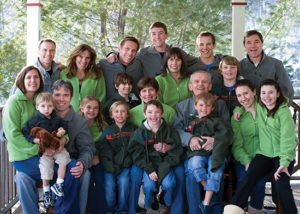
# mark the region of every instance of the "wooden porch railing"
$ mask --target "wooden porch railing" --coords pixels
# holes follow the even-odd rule
[[[19,200],[17,195],[16,186],[14,182],[14,176],[16,172],[11,164],[8,160],[8,155],[6,147],[7,142],[0,142],[0,214],[4,214],[11,213],[11,209]],[[293,109],[293,118],[295,122],[297,129],[298,139],[300,139],[300,106],[294,102],[293,102],[291,106]],[[293,174],[300,169],[300,151],[297,147],[297,156],[296,163],[294,167]],[[0,130],[2,127],[2,107],[0,107]],[[294,180],[300,180],[300,176],[292,176],[291,179]],[[293,99],[296,100],[300,100],[300,96],[298,96]]]

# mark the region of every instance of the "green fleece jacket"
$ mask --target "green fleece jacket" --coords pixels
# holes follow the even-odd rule
[[[100,79],[95,79],[95,74],[90,75],[87,79],[83,80],[83,81],[80,88],[79,81],[79,79],[75,76],[69,79],[67,76],[68,70],[64,70],[60,73],[60,77],[62,80],[66,80],[70,81],[73,87],[73,95],[71,103],[71,105],[77,113],[81,102],[84,97],[90,95],[95,96],[98,98],[102,106],[105,102],[106,92],[105,81],[103,75],[101,75]]]
[[[190,158],[194,156],[211,156],[211,171],[213,172],[220,168],[224,163],[224,161],[229,152],[229,147],[231,143],[230,139],[230,135],[226,126],[222,120],[216,112],[212,112],[208,116],[200,118],[193,116],[189,117],[187,126],[185,127],[185,131],[189,132],[195,136],[199,137],[204,136],[214,137],[214,146],[212,151],[201,150],[195,151],[191,151],[190,147],[187,147],[187,157]],[[202,145],[206,143],[206,139],[203,139],[203,142],[199,143]]]
[[[130,110],[130,115],[131,115],[128,121],[137,126],[140,126],[145,118],[143,113],[144,111],[144,102],[141,103],[141,104],[131,109]],[[163,118],[164,118],[167,124],[171,124],[171,122],[172,122],[176,112],[175,111],[174,109],[167,105],[163,103],[162,104],[164,112]]]
[[[129,168],[132,164],[132,160],[131,156],[128,152],[128,148],[129,140],[136,128],[137,127],[127,122],[121,129],[115,124],[110,125],[104,130],[103,134],[100,139],[99,149],[99,153],[100,163],[105,171],[117,175],[125,168]]]
[[[9,155],[9,161],[11,162],[16,161],[20,161],[28,159],[38,154],[38,144],[34,144],[30,142],[28,142],[22,133],[22,129],[24,128],[27,121],[36,115],[35,104],[28,100],[20,89],[17,89],[15,94],[9,98],[4,108],[3,117],[3,128],[8,142],[7,144],[7,148]]]
[[[89,130],[95,144],[95,147],[97,151],[96,152],[97,156],[98,155],[99,149],[99,142],[101,135],[102,137],[103,131],[100,131],[99,126],[95,123],[93,123],[89,128]],[[108,126],[106,122],[104,121],[102,126],[103,130]]]
[[[233,137],[233,141],[232,152],[235,160],[241,163],[242,165],[246,165],[246,164],[251,162],[251,161],[254,157],[259,146],[258,124],[257,119],[254,119],[251,113],[247,111],[245,111],[244,107],[237,107],[243,109],[243,113],[240,116],[240,120],[239,122],[235,120],[234,121],[234,116],[232,116],[231,121],[231,125],[234,133]],[[258,104],[256,101],[255,104],[255,108],[256,110]]]
[[[279,108],[273,117],[267,117],[267,109],[261,105],[257,105],[257,116],[259,131],[259,136],[260,144],[257,153],[264,155],[268,157],[280,157],[280,165],[288,167],[290,163],[294,160],[296,153],[296,146],[295,127],[293,119],[290,111],[286,102],[279,107]]]
[[[165,76],[160,75],[156,77],[156,79],[159,85],[159,93],[158,100],[168,105],[174,109],[176,108],[176,104],[185,99],[192,97],[192,93],[188,88],[189,78],[187,77],[183,79],[180,79],[178,83],[174,80],[174,79],[170,74],[169,70],[167,70],[167,75]]]
[[[176,131],[174,130],[162,119],[162,123],[158,130],[156,134],[153,133],[148,125],[146,119],[142,124],[134,133],[134,134],[130,140],[129,147],[129,151],[133,159],[133,163],[140,168],[146,171],[147,175],[153,172],[156,172],[158,176],[158,183],[160,184],[163,179],[167,174],[170,171],[171,167],[178,165],[182,159],[183,149],[180,142],[180,138]],[[159,152],[154,149],[154,144],[158,143],[163,143],[168,144],[171,146],[167,153],[163,153]]]

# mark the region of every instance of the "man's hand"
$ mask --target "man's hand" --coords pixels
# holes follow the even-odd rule
[[[157,181],[158,180],[158,176],[156,172],[155,171],[151,173],[150,172],[149,177],[152,179],[150,180]]]
[[[211,151],[213,149],[214,143],[214,139],[213,137],[201,136],[202,139],[206,139],[206,143],[202,145],[202,149],[206,150],[207,151]]]
[[[59,141],[60,145],[57,151],[57,152],[61,152],[64,148],[66,141],[66,139],[64,138],[60,138]]]
[[[84,166],[82,162],[80,161],[79,160],[76,164],[76,167],[71,168],[70,173],[71,171],[71,173],[75,178],[79,178],[82,174],[84,169]]]
[[[56,62],[56,64],[60,71],[61,70],[62,70],[66,68],[67,67],[60,62]]]
[[[282,172],[286,173],[290,178],[290,175],[286,166],[280,166],[277,170],[274,175],[274,177],[276,181],[280,178],[280,173],[284,173]]]
[[[191,151],[201,150],[202,148],[200,144],[201,139],[198,137],[192,137],[190,140],[189,144]]]
[[[110,55],[106,57],[106,61],[111,64],[115,63],[116,61],[116,54],[114,53],[110,53],[112,54],[108,54]]]

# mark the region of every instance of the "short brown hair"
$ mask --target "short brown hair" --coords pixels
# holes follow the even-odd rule
[[[118,87],[121,84],[127,84],[127,83],[131,85],[133,85],[133,80],[132,76],[128,75],[130,74],[124,73],[120,73],[115,76],[113,84]]]
[[[146,103],[145,102],[144,109],[144,113],[145,113],[149,105],[153,105],[160,109],[163,114],[164,112],[163,107],[160,101],[156,100],[152,100],[150,101]]]
[[[165,32],[165,34],[169,33],[167,32],[167,28],[165,24],[161,22],[154,22],[149,28],[149,32],[150,32],[152,28],[163,28]]]
[[[22,68],[22,69],[18,74],[16,78],[15,85],[18,88],[25,94],[26,92],[25,84],[24,83],[25,77],[29,71],[34,70],[36,70],[38,73],[40,80],[40,86],[36,93],[39,93],[43,91],[44,83],[44,78],[41,72],[38,67],[31,65],[30,66],[26,66]]]
[[[52,106],[55,106],[55,102],[56,103],[51,93],[47,92],[42,92],[38,94],[36,98],[36,105],[38,105],[43,102],[50,102],[54,105]]]
[[[144,76],[146,77],[143,77],[138,81],[137,86],[139,92],[139,94],[141,90],[147,87],[153,87],[158,93],[159,89],[159,85],[157,81],[154,77]]]
[[[70,81],[66,80],[59,80],[55,81],[51,89],[53,94],[54,90],[58,90],[62,87],[66,90],[70,91],[70,94],[72,98],[73,96],[73,87]]]
[[[126,41],[131,41],[137,44],[137,51],[138,51],[140,46],[139,42],[137,38],[132,36],[128,36],[124,38],[123,38],[120,43],[120,47],[124,47],[122,46],[124,45]]]
[[[240,74],[240,64],[238,60],[236,60],[238,59],[232,56],[225,56],[227,57],[223,57],[220,62],[219,65],[219,74],[221,74],[222,70],[222,66],[224,62],[228,65],[232,65],[237,66],[237,78]]]
[[[216,44],[215,36],[210,32],[206,31],[201,32],[197,37],[196,42],[197,46],[200,40],[200,37],[211,37],[213,44]]]
[[[114,102],[111,106],[109,110],[109,115],[112,116],[112,113],[114,109],[121,105],[124,105],[126,108],[127,114],[129,119],[130,113],[129,106],[127,105],[128,104],[122,101],[117,101],[115,102]]]
[[[259,31],[255,30],[250,30],[246,32],[244,36],[243,43],[245,46],[246,38],[247,38],[253,35],[258,35],[258,36],[263,44],[263,37],[261,33]]]
[[[215,98],[211,93],[207,92],[203,93],[202,93],[198,95],[195,99],[195,105],[197,105],[197,103],[201,100],[205,102],[207,104],[211,104],[214,109],[215,105]]]
[[[44,38],[46,39],[41,39],[38,44],[38,49],[40,49],[40,48],[42,44],[42,43],[47,42],[54,44],[54,45],[56,49],[56,45],[55,41],[49,38]]]

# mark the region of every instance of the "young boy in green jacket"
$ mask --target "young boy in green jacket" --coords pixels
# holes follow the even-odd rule
[[[132,155],[133,161],[135,165],[143,170],[143,188],[145,195],[145,208],[150,209],[154,194],[161,183],[162,187],[162,190],[166,191],[164,198],[166,206],[169,208],[172,203],[173,194],[176,184],[176,179],[172,167],[178,165],[180,162],[183,151],[178,134],[171,127],[167,125],[164,119],[162,119],[163,113],[163,107],[161,103],[155,99],[146,103],[144,109],[144,115],[146,119],[136,131],[132,137],[129,144],[129,150]]]
[[[130,186],[130,169],[132,164],[132,160],[130,155],[128,152],[128,148],[129,140],[131,136],[136,128],[135,126],[127,122],[127,118],[129,117],[129,109],[127,104],[121,101],[116,101],[110,108],[110,117],[114,120],[114,124],[109,126],[104,130],[103,134],[100,139],[100,146],[99,151],[100,163],[104,170],[104,177],[105,195],[108,208],[108,211],[113,213],[116,212],[127,212],[128,208],[128,202]],[[115,196],[117,191],[118,197]],[[116,187],[118,189],[116,192]]]
[[[204,187],[205,193],[205,197],[200,206],[203,214],[210,213],[210,202],[214,192],[218,192],[220,185],[225,165],[225,159],[229,152],[230,138],[227,128],[220,117],[213,111],[215,103],[215,99],[213,95],[209,93],[202,93],[196,97],[194,107],[198,113],[198,117],[190,117],[188,124],[185,128],[185,131],[190,132],[194,135],[201,138],[201,136],[213,136],[215,140],[213,150],[209,151],[202,149],[201,146],[206,142],[204,138],[200,144],[200,148],[194,149],[189,148],[187,151],[188,162],[187,167],[193,174],[197,182],[198,182]]]

